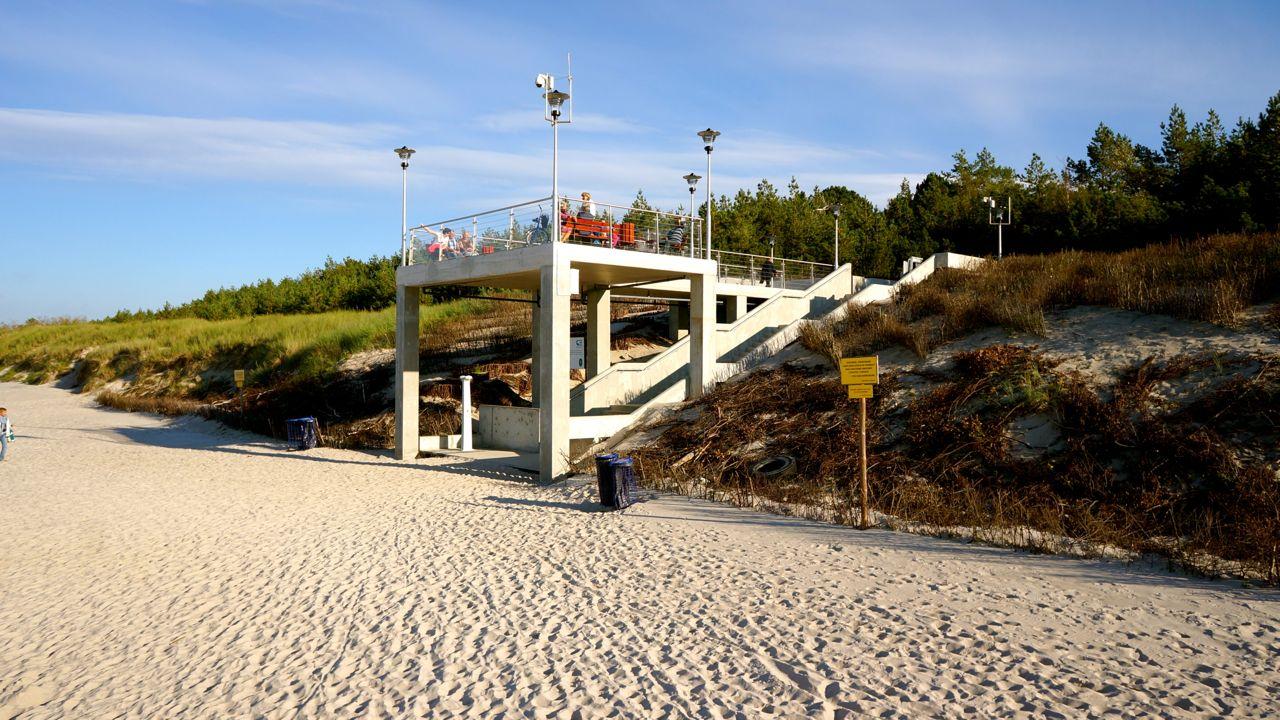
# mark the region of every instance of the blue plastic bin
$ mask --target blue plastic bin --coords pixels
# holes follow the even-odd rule
[[[316,417],[304,417],[302,418],[288,419],[286,422],[287,440],[298,450],[312,449],[317,447],[319,435]]]

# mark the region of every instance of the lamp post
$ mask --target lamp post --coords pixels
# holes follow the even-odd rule
[[[1012,215],[1011,196],[1007,198],[1006,208],[1002,209],[997,209],[997,202],[995,198],[989,197],[983,197],[983,202],[987,205],[989,213],[989,224],[997,226],[998,240],[997,255],[997,259],[1002,259],[1002,235],[1003,227],[1010,224]]]
[[[544,95],[548,110],[546,118],[551,124],[553,129],[552,206],[554,229],[553,242],[559,242],[561,235],[561,221],[559,207],[560,201],[558,187],[558,126],[561,122],[562,108],[565,102],[570,98],[570,94],[550,88]]]
[[[834,221],[833,270],[839,267],[839,240],[840,220],[841,206],[838,202],[831,205],[819,208],[819,211],[825,211],[830,210],[834,217]]]
[[[406,146],[403,146],[395,150],[401,161],[402,175],[402,265],[407,265],[408,255],[407,232],[407,172],[410,157],[414,154],[415,150]]]
[[[707,157],[707,163],[706,178],[708,182],[706,187],[707,207],[705,253],[705,259],[711,259],[712,192],[711,167],[711,155],[714,143],[720,133],[708,128],[697,133],[704,143],[704,147]]]
[[[682,177],[688,183],[690,195],[689,220],[688,238],[689,246],[689,254],[690,258],[695,257],[694,252],[694,239],[693,232],[694,226],[693,222],[694,214],[694,199],[697,183],[702,177],[692,172]]]

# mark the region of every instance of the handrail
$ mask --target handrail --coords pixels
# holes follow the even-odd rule
[[[538,203],[551,200],[551,196],[521,202],[495,209],[478,212],[469,213],[463,216],[439,221],[431,223],[424,223],[409,228],[409,230],[419,230],[428,228],[432,226],[436,226],[468,220],[480,216],[529,206]]]
[[[680,214],[652,209],[639,209],[629,206],[623,206],[592,200],[591,203],[598,207],[604,207],[623,211],[623,215],[632,211],[647,214],[665,216],[682,220],[688,220],[690,216],[686,213]],[[561,200],[567,201],[571,203],[582,203],[581,199],[562,196]],[[696,222],[701,222],[702,218],[694,214],[693,219]]]

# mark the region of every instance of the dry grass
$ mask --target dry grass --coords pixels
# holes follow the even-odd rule
[[[984,327],[999,326],[1012,332],[1045,333],[1045,311],[1080,305],[1099,305],[1229,325],[1236,325],[1244,308],[1280,295],[1280,235],[1272,234],[1218,236],[1187,242],[1161,244],[1119,253],[1066,252],[1039,256],[1018,256],[986,264],[973,271],[943,270],[913,287],[902,287],[893,302],[882,308],[851,307],[846,317],[807,333],[802,340],[809,349],[833,359],[842,355],[861,354],[897,344],[923,356],[941,344]],[[1280,328],[1280,311],[1273,313]]]
[[[1112,549],[1161,555],[1182,566],[1207,573],[1236,572],[1280,582],[1280,488],[1275,469],[1280,452],[1280,367],[1254,358],[1180,358],[1165,364],[1141,363],[1100,393],[1032,348],[996,346],[954,356],[953,370],[933,378],[933,386],[918,394],[887,377],[869,404],[872,503],[892,524],[1044,551],[1102,554]],[[748,505],[760,500],[824,510],[824,515],[851,523],[857,517],[852,481],[857,476],[854,407],[835,380],[815,372],[785,367],[760,373],[750,382],[728,383],[695,404],[701,411],[698,419],[675,422],[656,442],[638,452],[646,484]],[[1197,371],[1224,367],[1251,370],[1190,404],[1171,408],[1152,401],[1155,387]],[[1060,437],[1052,448],[1022,453],[1011,423],[1027,416],[1049,417]],[[749,472],[753,463],[780,453],[796,458],[797,474],[785,482],[764,481]]]

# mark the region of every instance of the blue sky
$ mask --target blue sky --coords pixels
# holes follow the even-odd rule
[[[178,304],[215,287],[289,275],[336,257],[393,253],[399,244],[399,167],[391,149],[406,143],[418,149],[411,171],[410,220],[424,222],[550,194],[550,141],[533,78],[539,71],[563,75],[565,51],[573,51],[576,122],[562,131],[562,188],[625,204],[640,187],[650,199],[671,207],[687,198],[681,175],[704,165],[696,131],[709,125],[724,132],[716,150],[716,191],[729,192],[767,178],[782,187],[793,174],[805,186],[845,183],[881,204],[901,182],[949,165],[952,152],[989,147],[1002,162],[1022,168],[1033,151],[1058,168],[1068,156],[1079,157],[1099,120],[1147,144],[1158,143],[1158,125],[1175,101],[1197,120],[1212,106],[1228,121],[1257,113],[1280,86],[1280,3],[869,3],[835,2],[451,3],[282,0],[57,3],[0,1],[0,323],[55,316],[99,317],[119,309]]]

